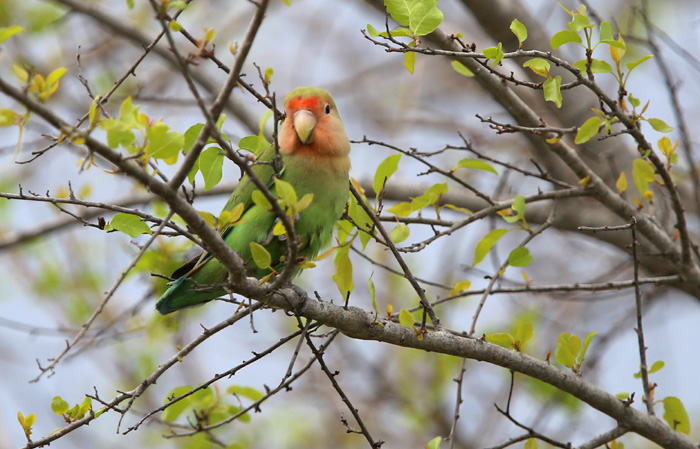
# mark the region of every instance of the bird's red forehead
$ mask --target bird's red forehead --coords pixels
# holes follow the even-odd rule
[[[293,110],[303,110],[301,109],[309,110],[314,109],[318,107],[320,101],[318,97],[295,97],[288,101],[288,107]]]

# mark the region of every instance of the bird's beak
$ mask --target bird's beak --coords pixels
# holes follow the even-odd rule
[[[295,112],[293,118],[293,125],[298,136],[302,144],[306,144],[310,139],[317,121],[313,113],[307,110],[300,110]]]

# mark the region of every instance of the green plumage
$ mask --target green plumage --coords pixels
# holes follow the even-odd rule
[[[295,231],[299,239],[298,256],[313,259],[322,249],[330,244],[334,225],[342,213],[348,198],[349,142],[336,111],[332,111],[335,117],[320,116],[313,133],[318,137],[306,145],[298,141],[291,123],[284,123],[292,130],[281,130],[280,141],[283,167],[280,178],[292,185],[300,199],[307,194],[313,194],[313,199],[309,207],[301,211],[295,221]],[[220,232],[227,244],[240,255],[244,262],[248,275],[260,278],[270,273],[270,269],[261,269],[256,266],[251,255],[250,242],[255,242],[264,246],[272,257],[272,266],[279,272],[284,266],[279,261],[284,254],[286,242],[271,234],[276,221],[276,214],[255,204],[252,200],[252,194],[257,188],[248,176],[244,176],[223,209],[230,211],[239,203],[244,204],[244,211],[239,224],[225,228]],[[174,281],[156,304],[157,310],[163,315],[214,299],[225,294],[224,290],[198,292],[192,290],[209,285],[226,283],[228,276],[226,268],[216,259],[206,252],[191,260],[173,273]],[[274,171],[271,165],[258,162],[272,162],[275,152],[271,146],[260,154],[253,168],[254,173],[267,185],[274,194]],[[302,88],[289,93],[286,103],[292,98],[320,95],[332,102],[329,94],[318,89]],[[323,144],[341,148],[320,148]],[[287,106],[288,118],[291,111]]]

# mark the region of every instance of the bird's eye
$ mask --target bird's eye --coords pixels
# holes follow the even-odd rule
[[[325,107],[325,114],[330,114],[331,112],[331,108],[330,104],[326,104]]]

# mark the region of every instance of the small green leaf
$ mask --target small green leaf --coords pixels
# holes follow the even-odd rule
[[[630,72],[638,66],[648,60],[654,57],[652,56],[654,55],[649,55],[641,57],[639,59],[634,62],[628,62],[626,65],[628,69],[629,73]]]
[[[675,128],[673,128],[666,124],[663,120],[655,118],[651,118],[647,120],[650,125],[651,125],[653,129],[659,132],[666,133],[670,132]]]
[[[271,256],[265,247],[255,242],[250,242],[251,254],[255,263],[258,267],[262,269],[270,267],[271,261]]]
[[[258,401],[264,397],[264,394],[258,390],[254,388],[250,387],[236,385],[232,385],[227,389],[227,393],[238,396],[242,396],[253,401]]]
[[[376,194],[378,195],[382,189],[386,181],[396,172],[401,155],[400,153],[388,157],[380,163],[374,175],[373,188]]]
[[[152,234],[152,232],[148,225],[137,216],[125,213],[121,213],[114,216],[110,222],[111,227],[128,235],[134,238],[142,234]]]
[[[544,83],[543,86],[545,100],[553,102],[559,109],[561,106],[563,101],[560,89],[561,81],[561,76],[556,76],[556,77],[547,79]]]
[[[591,64],[591,69],[592,73],[612,73],[613,70],[609,63],[605,61],[596,59],[592,59]],[[574,63],[574,67],[580,70],[583,76],[587,76],[587,61],[585,58]]]
[[[222,177],[222,172],[224,157],[220,148],[216,147],[212,147],[202,151],[199,157],[199,171],[201,172],[205,182],[205,191],[209,190],[218,184]]]
[[[687,435],[690,434],[690,423],[688,415],[681,400],[676,397],[669,396],[663,399],[664,407],[664,413],[663,418],[671,428],[679,432]]]
[[[409,310],[401,308],[399,315],[399,320],[400,324],[407,328],[411,329],[413,328],[416,321],[414,316]]]
[[[532,438],[529,438],[526,442],[524,446],[524,449],[539,449],[539,445],[536,439]]]
[[[10,126],[14,125],[17,116],[15,112],[9,109],[5,108],[0,108],[0,127]]]
[[[69,404],[59,396],[55,396],[51,403],[51,408],[54,413],[58,415],[62,415],[67,412],[69,408]]]
[[[334,255],[334,263],[336,271],[332,278],[336,284],[339,291],[342,296],[343,300],[354,290],[353,277],[353,269],[352,264],[349,258],[349,251],[350,245],[346,245],[337,250]]]
[[[282,180],[278,178],[275,178],[275,188],[278,195],[285,205],[290,206],[296,205],[298,201],[296,192],[293,186],[288,182]]]
[[[413,211],[411,203],[405,202],[400,202],[388,209],[388,213],[389,212],[400,217],[408,217]]]
[[[561,46],[568,43],[576,43],[581,44],[582,40],[580,36],[575,32],[570,30],[562,30],[555,34],[551,39],[551,44],[552,48],[556,50]]]
[[[396,22],[403,26],[408,26],[411,8],[412,8],[421,0],[385,0],[384,3],[387,11]]]
[[[471,286],[471,282],[467,280],[462,280],[457,282],[454,286],[451,291],[451,296],[455,296],[459,294],[464,291],[468,291]]]
[[[507,333],[495,333],[491,334],[486,334],[486,342],[503,347],[507,349],[513,349],[515,346],[515,340],[511,334]]]
[[[253,202],[264,210],[268,211],[272,209],[272,205],[265,196],[260,190],[255,190],[252,194],[251,199],[252,197]]]
[[[597,332],[590,332],[584,339],[580,352],[577,358],[577,362],[580,366],[583,362],[589,346]]]
[[[194,125],[187,129],[187,130],[184,134],[183,148],[186,154],[190,151],[201,131],[203,127],[203,123],[198,123]]]
[[[168,24],[169,28],[174,32],[178,32],[182,30],[182,27],[180,23],[175,20],[170,20],[170,21]]]
[[[410,230],[408,226],[400,222],[390,233],[391,238],[394,243],[399,243],[407,239],[410,235]]]
[[[502,59],[503,59],[504,55],[502,48],[502,44],[503,43],[499,42],[497,47],[491,47],[484,49],[483,53],[486,58],[493,60],[493,65],[496,66],[500,64]]]
[[[405,68],[410,72],[408,73],[414,74],[415,66],[416,56],[415,52],[409,51],[407,51],[404,55],[404,64]]]
[[[528,267],[534,258],[529,254],[529,250],[524,247],[515,248],[509,255],[508,260],[510,265],[516,267]]]
[[[476,246],[474,259],[473,266],[478,265],[486,256],[491,249],[503,235],[504,235],[509,231],[506,229],[495,229],[491,231],[478,242]]]
[[[603,42],[610,40],[614,40],[614,37],[612,27],[610,23],[605,21],[603,22],[602,22],[600,26],[599,37],[600,41]]]
[[[19,33],[23,32],[23,27],[19,26],[12,26],[8,27],[4,27],[0,28],[0,44],[4,42],[11,37]]]
[[[600,117],[595,116],[588,119],[579,129],[575,138],[575,144],[582,144],[588,141],[593,137],[599,132],[599,128],[603,121]]]
[[[458,73],[464,76],[469,77],[473,77],[474,75],[475,74],[460,62],[454,59],[451,63],[452,68]]]
[[[627,400],[630,396],[628,392],[620,392],[615,395],[617,399],[622,400]]]
[[[527,39],[528,35],[527,28],[521,22],[514,18],[510,25],[510,30],[515,34],[519,41],[521,48],[523,42]]]
[[[175,156],[183,148],[184,142],[184,134],[169,131],[169,126],[163,123],[158,123],[149,128],[146,134],[149,141],[145,151],[147,155],[156,159],[166,159]]]
[[[373,275],[373,271],[368,279],[368,290],[370,294],[371,300],[372,298],[372,303],[375,314],[375,320],[378,315],[379,315],[378,306],[376,300],[376,289],[374,283],[372,279]]]
[[[427,449],[440,449],[440,444],[442,440],[443,439],[439,436],[430,440],[430,442],[426,445]]]
[[[649,189],[649,183],[655,181],[656,177],[655,170],[651,162],[644,159],[635,159],[633,162],[633,167],[632,174],[635,186],[638,192],[642,194]]]
[[[434,31],[440,24],[443,20],[444,16],[442,12],[437,8],[437,0],[421,0],[421,1],[412,5],[409,10],[409,21],[408,25],[410,30],[417,36],[424,36]],[[409,3],[409,1],[405,1],[405,3]]]
[[[648,372],[650,374],[654,373],[662,369],[665,365],[666,364],[662,361],[657,361],[655,362],[654,362]]]
[[[557,347],[555,353],[555,358],[557,362],[567,367],[572,368],[574,365],[581,346],[580,340],[576,335],[572,335],[568,333],[562,333],[559,337]]]
[[[484,160],[470,158],[466,158],[461,160],[455,168],[463,168],[476,169],[490,172],[495,174],[499,174],[491,165],[483,161]]]
[[[549,78],[550,77],[549,72],[550,67],[550,63],[544,59],[540,58],[533,58],[523,63],[523,67],[529,68],[534,72],[539,75]]]
[[[191,395],[179,401],[173,403],[170,398],[178,397],[192,390],[192,387],[188,386],[181,386],[173,389],[166,397],[165,404],[170,404],[164,411],[162,415],[162,419],[167,422],[172,422],[178,418],[190,404],[191,400]]]
[[[529,321],[522,321],[518,326],[513,336],[514,339],[518,347],[521,349],[524,344],[531,339],[534,332],[532,325]]]

